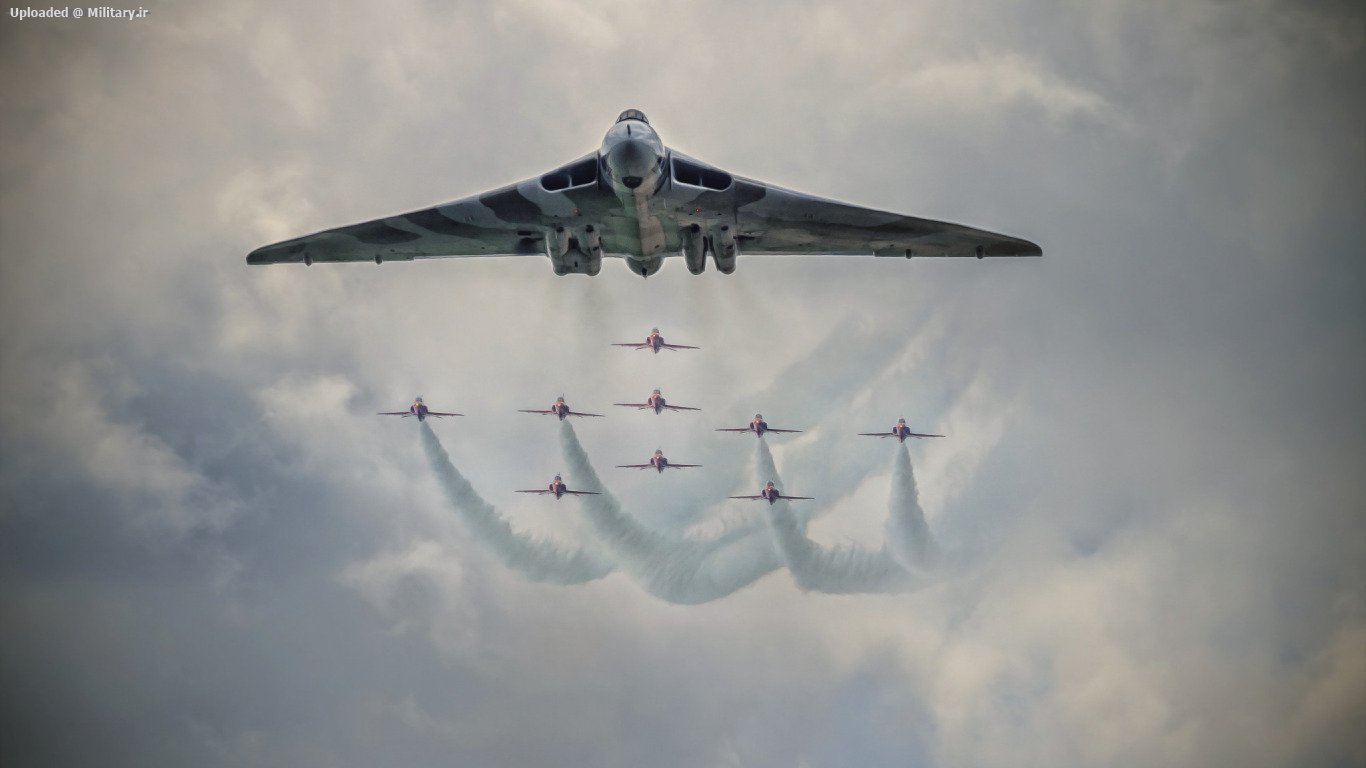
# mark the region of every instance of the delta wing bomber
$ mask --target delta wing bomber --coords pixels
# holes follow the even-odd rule
[[[791,191],[730,173],[666,147],[641,111],[628,109],[619,116],[597,151],[547,173],[507,187],[422,210],[332,229],[258,248],[246,257],[249,264],[375,261],[478,256],[547,255],[556,274],[598,274],[604,256],[623,258],[632,271],[646,278],[659,270],[666,256],[681,256],[692,274],[702,274],[709,256],[719,272],[732,273],[739,254],[921,256],[1041,256],[1041,249],[1032,242],[961,225],[874,210]]]

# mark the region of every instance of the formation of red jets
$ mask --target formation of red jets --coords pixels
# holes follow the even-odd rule
[[[651,411],[658,415],[666,411],[699,411],[696,407],[669,404],[657,388],[641,403],[617,403],[613,405]],[[656,355],[661,350],[701,349],[700,347],[666,343],[658,328],[654,328],[643,342],[617,343],[612,345],[638,350],[651,349]],[[741,434],[750,433],[761,439],[765,433],[798,433],[802,430],[769,427],[761,413],[756,415],[745,427],[721,428],[715,431]],[[572,411],[561,395],[548,409],[518,409],[523,413],[556,416],[561,422],[568,417],[603,417],[604,414]],[[703,465],[670,462],[658,448],[646,463],[617,465],[618,468],[654,469],[661,475],[666,469],[695,468]],[[521,489],[516,492],[552,496],[557,500],[566,495],[600,495],[599,492],[570,490],[559,474],[543,489]],[[386,416],[415,417],[421,422],[430,417],[463,416],[459,413],[432,411],[426,405],[419,396],[407,410],[379,413]],[[784,495],[770,480],[757,494],[727,497],[733,499],[766,501],[771,505],[780,500],[810,500],[814,497]],[[903,444],[908,437],[917,438],[943,437],[944,435],[913,432],[902,417],[888,432],[858,433],[863,436],[893,437]]]

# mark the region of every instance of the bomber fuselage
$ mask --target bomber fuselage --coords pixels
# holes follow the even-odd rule
[[[646,277],[658,270],[662,263],[661,255],[670,246],[663,221],[655,209],[654,198],[668,179],[668,151],[657,133],[639,112],[628,109],[606,133],[598,155],[600,181],[614,191],[621,206],[619,211],[612,212],[602,226],[609,252],[622,252],[632,270]]]

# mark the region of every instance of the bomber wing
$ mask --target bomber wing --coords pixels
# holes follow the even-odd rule
[[[614,195],[598,186],[596,152],[550,172],[506,187],[428,208],[327,230],[257,248],[246,257],[249,265],[290,263],[343,262],[481,256],[546,255],[545,232],[579,214],[595,221],[621,205]]]
[[[679,211],[697,217],[733,222],[739,254],[924,256],[931,257],[1041,256],[1043,250],[1031,241],[952,223],[888,212],[814,196],[731,174],[672,150],[673,188],[669,191]]]

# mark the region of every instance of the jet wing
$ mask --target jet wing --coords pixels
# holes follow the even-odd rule
[[[596,152],[545,174],[499,189],[428,208],[318,232],[258,248],[247,256],[248,265],[315,262],[343,262],[481,256],[544,255],[548,252],[544,240],[546,230],[578,215],[600,220],[621,205],[612,193],[598,187]]]
[[[750,428],[746,427],[747,428],[719,428],[714,431],[724,432],[743,433],[751,432],[754,431]]]
[[[696,407],[692,407],[671,405],[665,404],[667,405],[662,406],[666,409],[678,411],[700,411],[701,409]]]
[[[814,497],[791,496],[784,494],[780,494],[777,500],[814,500]]]
[[[680,345],[667,343],[663,343],[661,346],[666,349],[674,350],[685,349],[700,349],[700,347],[687,345]]]
[[[638,349],[646,349],[651,345],[644,343],[612,343],[611,346],[628,347]]]
[[[568,495],[602,495],[598,492],[576,491],[574,490],[566,490],[561,493]]]
[[[743,495],[739,496],[729,496],[728,498],[732,499],[749,500],[756,500],[765,498],[761,495]]]
[[[648,409],[654,407],[650,404],[646,403],[614,403],[615,406],[627,407],[631,407],[639,409]]]
[[[567,415],[573,416],[594,417],[603,417],[603,414],[590,413],[578,412],[571,411],[567,411]]]
[[[464,414],[451,412],[438,412],[429,410],[426,414],[428,416],[440,417],[455,416],[464,416]]]
[[[772,428],[770,427],[765,429],[766,432],[781,433],[801,433],[803,430],[786,429]]]
[[[404,417],[415,415],[408,411],[400,411],[398,412],[378,412],[377,415],[392,415]]]
[[[545,489],[536,489],[532,490],[517,490],[516,492],[522,493],[539,494],[551,494],[552,491]]]
[[[861,436],[873,436],[882,438],[889,437],[896,437],[897,435],[891,432],[881,432],[879,433],[857,433]],[[920,437],[924,438],[929,437],[943,437],[946,435],[930,434],[908,432],[906,436],[909,437]]]
[[[537,414],[546,415],[552,415],[554,412],[550,410],[522,409],[518,409],[518,412]]]
[[[665,467],[666,469],[671,468],[695,468],[703,466],[701,465],[669,462]],[[655,468],[654,464],[645,464],[615,465],[619,468],[635,468],[646,469]]]
[[[1041,256],[1040,246],[1026,240],[956,224],[867,208],[781,188],[761,181],[739,177],[672,150],[673,188],[670,193],[680,210],[734,221],[740,254],[924,256],[928,257]]]

